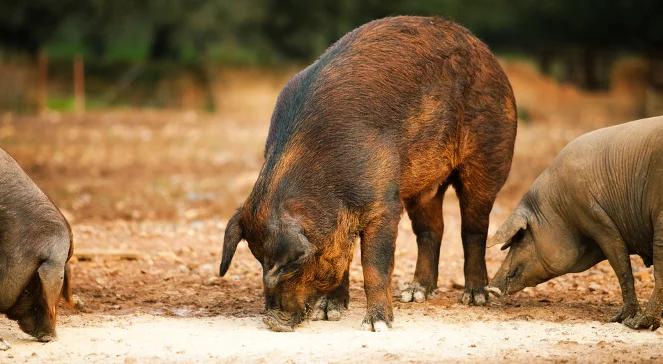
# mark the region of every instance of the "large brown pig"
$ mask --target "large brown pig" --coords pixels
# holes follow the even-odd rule
[[[52,202],[33,182],[10,156],[0,149],[0,313],[6,314],[9,319],[16,320],[22,330],[43,342],[50,341],[55,338],[56,308],[60,295],[71,303],[71,289],[68,262],[73,250],[71,229],[64,216]]]
[[[510,294],[567,273],[583,271],[606,259],[614,270],[622,290],[623,307],[612,319],[635,329],[659,327],[663,303],[663,116],[630,122],[590,132],[569,143],[546,170],[538,177],[513,213],[492,238],[491,244],[503,244],[502,249],[510,248],[507,257],[491,282],[491,289],[498,294]],[[635,290],[630,258],[632,254],[640,256],[647,266],[654,265],[655,287],[646,306],[640,310]]]
[[[397,227],[404,206],[411,219],[419,250],[414,280],[403,294],[403,300],[421,300],[436,287],[440,246],[443,232],[442,203],[446,189],[452,184],[460,199],[466,282],[462,303],[485,304],[486,298],[485,242],[491,205],[509,173],[516,130],[516,110],[512,89],[497,60],[486,45],[461,26],[441,18],[417,17],[392,17],[371,22],[343,36],[315,62],[289,80],[277,100],[264,153],[266,159],[250,196],[227,223],[220,274],[225,275],[239,242],[244,238],[262,267],[268,327],[279,331],[292,330],[318,301],[316,318],[337,319],[348,302],[348,271],[356,238],[360,239],[367,309],[362,327],[378,331],[390,326],[393,318],[391,283]]]

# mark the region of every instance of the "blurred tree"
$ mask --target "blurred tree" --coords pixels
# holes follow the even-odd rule
[[[28,1],[0,1],[0,45],[7,47],[25,51],[35,56],[41,47],[53,36],[59,25],[67,16],[70,10],[76,7],[75,1],[71,0],[63,0],[58,2],[46,0],[32,0]]]
[[[497,51],[525,53],[537,58],[543,71],[550,72],[555,61],[565,63],[566,78],[590,88],[600,86],[602,65],[609,63],[612,55],[618,52],[635,52],[649,54],[661,59],[663,50],[663,23],[656,18],[663,13],[663,2],[659,0],[358,0],[321,0],[314,2],[302,0],[145,0],[141,1],[125,0],[0,0],[0,47],[18,49],[33,54],[45,46],[54,57],[70,58],[77,53],[83,53],[91,62],[164,61],[188,65],[198,65],[213,61],[245,64],[311,61],[346,32],[373,19],[399,14],[440,15],[465,25]]]

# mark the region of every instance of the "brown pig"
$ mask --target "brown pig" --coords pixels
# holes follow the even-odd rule
[[[510,248],[508,254],[491,283],[491,290],[498,294],[510,294],[567,273],[583,271],[606,259],[614,270],[622,290],[623,308],[611,319],[636,329],[658,327],[663,309],[663,187],[663,116],[635,121],[590,132],[574,140],[563,149],[550,166],[537,178],[516,209],[492,238],[491,244],[503,244],[502,249]],[[647,266],[654,265],[655,287],[647,304],[641,311],[635,292],[630,255],[639,255]]]
[[[68,262],[73,250],[71,229],[64,216],[48,197],[43,193],[6,152],[0,150],[0,313],[6,314],[9,319],[16,320],[23,331],[43,342],[55,339],[56,307],[61,296],[71,303],[71,289]]]
[[[505,74],[488,47],[463,27],[442,18],[420,17],[394,17],[373,21],[352,31],[331,46],[318,60],[293,77],[285,86],[277,100],[265,148],[265,161],[250,196],[227,223],[220,274],[225,275],[239,242],[244,238],[263,269],[264,296],[268,315],[265,321],[272,330],[290,331],[316,306],[315,319],[339,319],[340,310],[348,305],[348,271],[357,237],[360,242],[367,310],[362,327],[372,330],[384,330],[393,320],[391,283],[397,227],[404,207],[411,219],[419,250],[414,280],[402,295],[403,301],[422,300],[437,286],[439,252],[443,231],[442,200],[449,185],[454,187],[460,199],[466,282],[462,303],[482,305],[486,302],[485,242],[492,205],[509,172],[516,132],[516,109],[512,90]]]

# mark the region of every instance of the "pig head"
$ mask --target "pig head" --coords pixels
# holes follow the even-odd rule
[[[21,329],[28,334],[43,342],[52,341],[56,336],[56,308],[60,297],[64,297],[67,302],[71,303],[71,295],[70,270],[68,262],[73,250],[70,230],[65,220],[64,224],[58,223],[45,223],[39,226],[38,231],[32,234],[28,233],[17,240],[5,239],[0,244],[0,254],[7,263],[4,267],[0,268],[0,307],[9,319],[17,321]]]
[[[60,296],[71,302],[70,270],[68,262],[73,253],[72,232],[67,220],[55,205],[34,183],[8,154],[0,149],[0,313],[6,314],[8,318],[17,321],[21,329],[41,341],[50,341],[55,338],[56,309]]]
[[[286,203],[284,208],[272,211],[263,217],[251,213],[250,201],[230,219],[225,230],[223,249],[219,275],[225,276],[240,240],[246,240],[252,253],[262,266],[265,303],[267,314],[264,321],[271,330],[278,331],[291,331],[304,320],[320,296],[336,288],[340,283],[351,261],[353,240],[350,223],[342,215],[335,219],[317,209],[302,209],[303,204],[295,203]],[[322,206],[323,201],[315,203],[305,203],[309,206]],[[334,211],[330,207],[325,211]]]
[[[531,194],[528,194],[513,213],[490,239],[488,246],[502,245],[501,250],[510,249],[497,273],[489,284],[489,291],[498,295],[515,293],[526,287],[530,287],[567,273],[584,271],[603,259],[600,249],[578,235],[570,225],[566,222],[564,217],[557,214],[552,209],[548,209]]]

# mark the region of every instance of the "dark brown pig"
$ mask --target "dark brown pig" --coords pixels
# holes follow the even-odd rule
[[[437,285],[439,252],[443,232],[442,203],[447,186],[454,186],[460,200],[466,283],[462,303],[485,304],[486,298],[485,242],[489,216],[495,197],[509,173],[516,130],[516,109],[510,83],[489,48],[463,27],[442,18],[414,17],[394,17],[371,22],[349,33],[329,48],[318,60],[292,78],[283,89],[275,106],[265,150],[265,161],[252,192],[226,226],[220,274],[225,275],[240,240],[246,240],[254,256],[262,263],[265,300],[268,316],[265,321],[272,330],[290,330],[304,319],[310,308],[317,306],[316,318],[337,319],[348,302],[348,272],[356,238],[360,240],[367,308],[362,327],[380,331],[390,326],[393,318],[391,283],[397,227],[404,206],[410,216],[419,251],[414,280],[402,295],[405,301],[424,299]]]
[[[655,117],[597,130],[584,135],[569,143],[560,153],[549,168],[538,177],[513,213],[492,238],[491,244],[503,244],[502,249],[510,248],[507,257],[490,284],[497,293],[514,293],[528,286],[533,286],[566,273],[583,271],[606,258],[617,275],[622,292],[624,306],[612,319],[633,328],[658,328],[663,305],[663,117]],[[654,265],[655,288],[646,307],[640,311],[635,291],[630,258],[631,254],[640,255],[647,266]]]
[[[0,313],[6,314],[9,319],[16,320],[22,330],[43,342],[51,341],[55,338],[56,308],[59,299],[62,295],[67,301],[71,302],[71,291],[68,262],[73,250],[71,229],[64,216],[46,195],[41,191],[8,154],[0,149]]]

